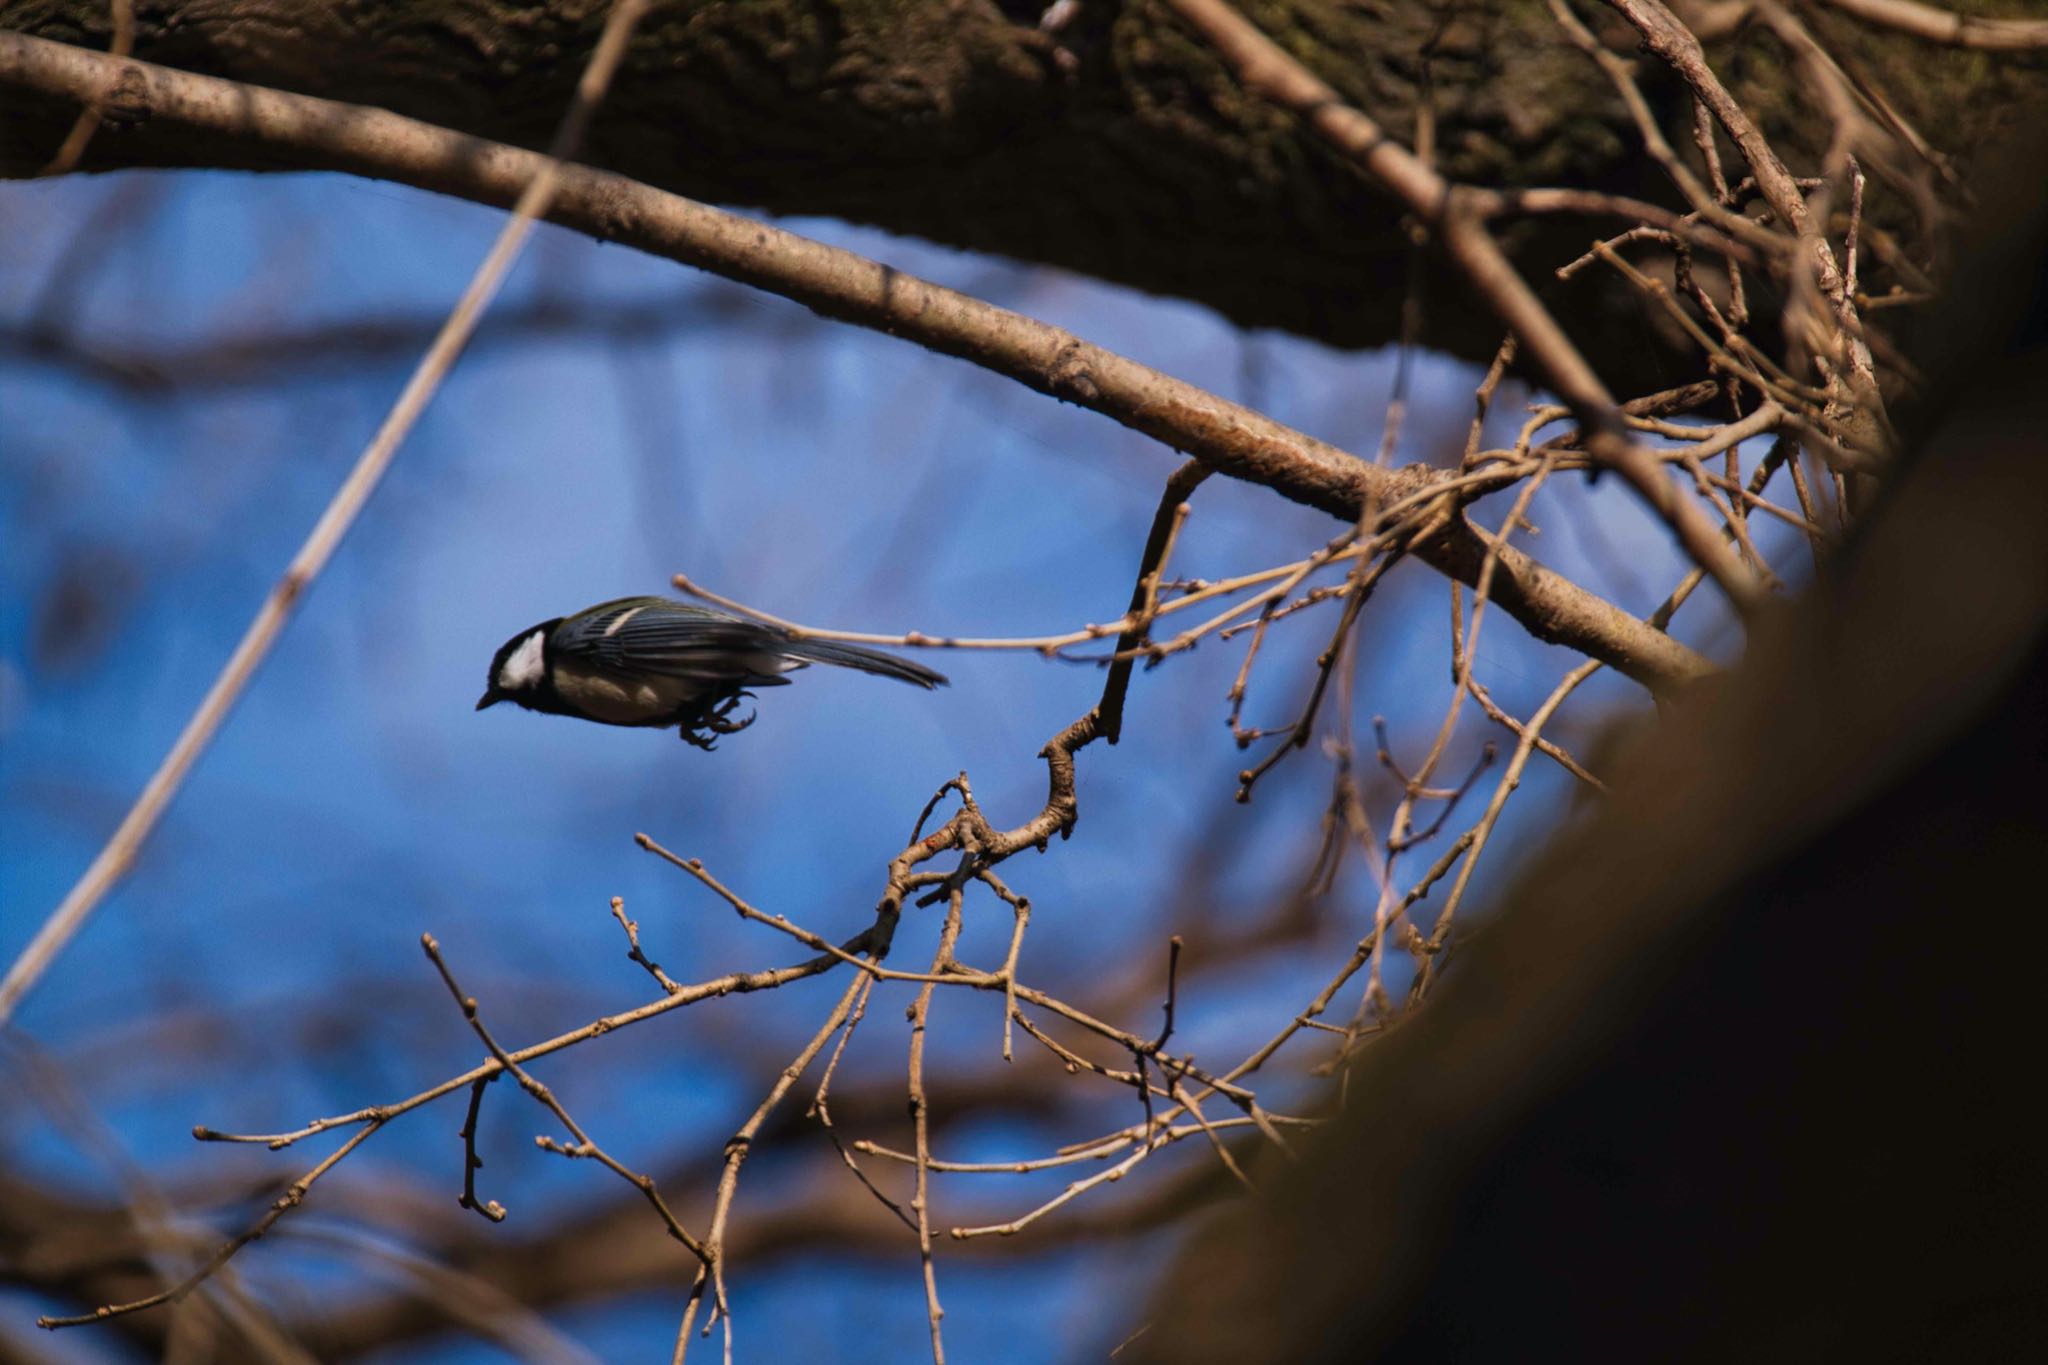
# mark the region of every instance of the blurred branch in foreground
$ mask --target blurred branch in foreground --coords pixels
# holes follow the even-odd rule
[[[2027,1097],[2038,1062],[2039,865],[2048,743],[2048,484],[2039,476],[2048,430],[2048,260],[2038,141],[1989,170],[1977,250],[1940,315],[1928,354],[1935,416],[1906,473],[1813,594],[1764,628],[1745,668],[1678,711],[1621,766],[1612,803],[1526,871],[1431,1010],[1359,1060],[1336,1116],[1302,1167],[1272,1171],[1273,1203],[1235,1209],[1204,1231],[1166,1280],[1124,1358],[1155,1361],[1595,1357],[1654,1349],[1661,1358],[1903,1360],[2033,1356],[2048,1338],[2039,1278],[2048,1193]]]

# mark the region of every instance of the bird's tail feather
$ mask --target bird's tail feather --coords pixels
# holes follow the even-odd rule
[[[807,661],[847,667],[929,688],[947,684],[948,678],[924,666],[885,653],[845,643],[815,640],[792,640],[781,648],[786,655]]]

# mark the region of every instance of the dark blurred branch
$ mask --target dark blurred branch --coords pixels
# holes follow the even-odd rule
[[[674,1247],[633,1200],[619,1198],[539,1237],[480,1237],[443,1251],[450,1266],[542,1311],[612,1301],[651,1290],[671,1294],[678,1289]],[[784,1261],[831,1256],[857,1262],[877,1257],[898,1258],[906,1252],[903,1227],[839,1168],[836,1156],[821,1155],[816,1180],[791,1180],[796,1196],[778,1208],[753,1212],[733,1226],[725,1253],[752,1275],[767,1274]],[[1030,1260],[1089,1243],[1141,1239],[1229,1190],[1217,1165],[1191,1160],[1184,1168],[1125,1196],[1076,1205],[1066,1218],[1046,1221],[1031,1239],[986,1239],[953,1245],[948,1259]],[[352,1358],[450,1330],[443,1308],[425,1295],[400,1291],[358,1298],[287,1320],[285,1326],[323,1360]],[[686,1190],[683,1197],[703,1199],[709,1191]]]
[[[201,392],[277,386],[310,375],[409,362],[432,340],[445,312],[394,313],[299,326],[270,328],[193,343],[135,346],[117,340],[107,345],[69,325],[41,318],[0,329],[0,363],[50,366],[78,379],[123,391],[128,398],[154,400]],[[473,355],[518,346],[568,342],[653,343],[714,329],[727,336],[755,326],[781,334],[805,325],[798,315],[768,315],[748,305],[751,294],[729,287],[692,287],[661,299],[610,298],[601,303],[545,297],[498,308],[467,350]]]
[[[570,1218],[545,1227],[506,1225],[483,1234],[444,1212],[442,1194],[388,1188],[383,1181],[350,1191],[348,1200],[380,1235],[401,1237],[409,1252],[533,1311],[611,1302],[647,1291],[675,1292],[680,1285],[676,1244],[634,1191],[586,1197]],[[164,1290],[130,1208],[53,1191],[48,1185],[0,1176],[0,1280],[81,1305],[131,1300]],[[759,1274],[792,1257],[900,1255],[904,1248],[902,1227],[842,1174],[837,1158],[796,1108],[781,1109],[756,1137],[759,1154],[803,1162],[778,1181],[790,1194],[779,1207],[750,1213],[729,1234],[727,1253]],[[450,1297],[424,1282],[282,1316],[281,1330],[324,1360],[347,1358],[477,1325],[451,1311]],[[1182,1208],[1222,1193],[1213,1165],[1194,1162],[1125,1199],[1075,1205],[1065,1218],[1044,1222],[1030,1239],[986,1239],[957,1247],[954,1256],[1033,1259],[1097,1240],[1141,1237],[1172,1220]],[[1052,1068],[1005,1070],[930,1083],[931,1121],[937,1138],[1001,1114],[1049,1119],[1073,1096],[1063,1074]],[[901,1081],[880,1078],[838,1091],[833,1107],[839,1123],[871,1133],[905,1122]],[[660,1168],[656,1179],[681,1204],[704,1207],[719,1176],[716,1153]],[[166,1314],[115,1317],[108,1326],[153,1354],[161,1351],[172,1323]],[[186,1190],[174,1200],[186,1208],[219,1201],[218,1190]],[[247,1197],[267,1200],[276,1187],[266,1182]]]

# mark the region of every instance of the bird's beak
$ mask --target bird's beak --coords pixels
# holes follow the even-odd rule
[[[494,688],[486,691],[476,704],[475,709],[481,711],[505,699],[503,694]]]

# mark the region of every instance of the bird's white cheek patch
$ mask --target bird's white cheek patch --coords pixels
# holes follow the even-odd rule
[[[499,674],[498,685],[501,690],[514,692],[527,689],[540,681],[544,671],[544,632],[537,631],[530,636],[508,657]]]

